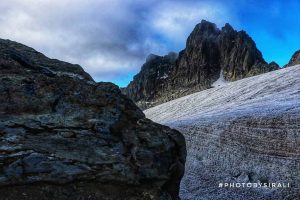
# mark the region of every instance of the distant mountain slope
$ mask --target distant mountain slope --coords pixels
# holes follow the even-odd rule
[[[215,81],[220,77],[220,70],[226,81],[233,81],[274,70],[279,69],[279,66],[273,62],[269,64],[266,63],[261,53],[256,47],[255,42],[243,31],[236,31],[227,23],[221,30],[217,28],[215,24],[202,19],[202,22],[195,27],[193,31],[187,39],[186,48],[180,52],[178,58],[174,60],[168,61],[167,56],[161,57],[157,56],[144,64],[140,72],[136,75],[131,83],[123,91],[142,108],[146,108],[192,93],[210,88]]]
[[[141,72],[134,76],[134,81],[129,84],[128,87],[123,89],[123,93],[127,94],[130,98],[136,102],[139,101],[138,103],[139,107],[144,108],[148,108],[147,101],[151,101],[154,99],[162,97],[167,89],[166,79],[168,79],[172,69],[175,65],[177,54],[173,53],[169,53],[171,54],[165,56],[149,55],[146,62],[142,67]]]
[[[183,200],[209,199],[297,199],[300,195],[299,187],[300,181],[300,65],[291,67],[229,83],[222,86],[195,93],[157,106],[144,111],[147,117],[153,120],[170,126],[179,130],[185,135],[188,150],[185,176],[181,185],[181,196]],[[244,188],[218,188],[218,184],[223,182],[282,183],[290,183],[293,187],[281,189],[259,188],[254,189]]]
[[[300,64],[300,50],[299,50],[295,52],[292,56],[289,62],[285,67],[293,66],[296,65]]]

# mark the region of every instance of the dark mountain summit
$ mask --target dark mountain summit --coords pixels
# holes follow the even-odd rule
[[[188,38],[186,44],[186,48],[180,52],[177,59],[171,59],[166,56],[162,57],[156,56],[156,58],[145,63],[139,73],[135,76],[133,80],[123,91],[126,94],[138,104],[141,108],[145,108],[171,100],[192,93],[210,88],[215,81],[222,75],[226,81],[233,81],[271,71],[279,69],[279,66],[275,63],[266,63],[261,53],[257,48],[255,43],[245,31],[236,31],[227,23],[220,31],[216,25],[203,19],[202,22],[196,26]]]

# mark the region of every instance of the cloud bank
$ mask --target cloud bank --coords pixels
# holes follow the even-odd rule
[[[125,0],[63,0],[0,0],[0,38],[9,39],[23,43],[34,48],[50,57],[79,64],[98,81],[112,81],[122,86],[122,78],[130,77],[139,70],[147,55],[151,53],[162,54],[183,48],[186,38],[196,24],[204,18],[222,24],[229,20],[228,14],[225,8],[214,2],[177,1],[173,0],[162,1],[156,0],[141,1]]]
[[[247,31],[257,44],[268,62],[273,60],[277,61],[282,65],[286,64],[294,51],[300,48],[299,28],[300,24],[299,15],[300,4],[298,0],[283,1],[279,0],[268,1],[242,0],[238,1],[220,0],[108,0],[0,0],[0,38],[14,40],[25,44],[34,48],[50,57],[79,64],[98,81],[110,81],[124,87],[139,70],[148,54],[152,53],[161,55],[166,54],[170,51],[178,51],[184,48],[186,39],[196,24],[205,19],[214,22],[220,27],[229,22],[238,30],[243,29]]]

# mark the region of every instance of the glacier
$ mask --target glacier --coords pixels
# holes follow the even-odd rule
[[[294,66],[224,84],[220,84],[213,88],[170,101],[144,111],[146,117],[156,122],[167,125],[182,132],[186,139],[188,153],[185,174],[181,184],[181,196],[182,200],[219,199],[297,199],[300,195],[300,65]],[[269,183],[290,183],[292,187],[286,188],[219,188],[217,185],[224,182]]]

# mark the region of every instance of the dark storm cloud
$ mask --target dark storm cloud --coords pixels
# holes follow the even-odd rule
[[[192,29],[202,18],[206,18],[220,24],[225,23],[229,18],[228,12],[223,6],[213,1],[204,1],[150,0],[146,1],[120,0],[39,0],[0,0],[0,37],[17,41],[33,47],[47,55],[53,57],[74,63],[78,63],[97,80],[110,80],[118,83],[118,79],[131,73],[136,72],[143,62],[147,54],[152,53],[163,54],[175,48],[182,48],[187,35]]]

